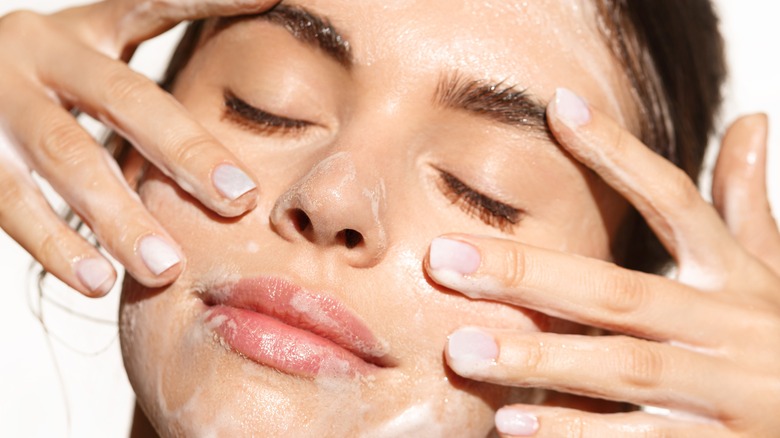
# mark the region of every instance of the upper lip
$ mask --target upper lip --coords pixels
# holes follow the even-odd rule
[[[256,278],[244,278],[237,281],[208,288],[204,293],[203,301],[208,306],[223,305],[258,312],[276,319],[290,326],[304,330],[326,339],[343,348],[368,363],[381,367],[395,366],[395,361],[388,353],[388,345],[378,340],[362,320],[354,314],[342,303],[328,294],[311,292],[295,284],[283,279],[274,277],[258,277]]]

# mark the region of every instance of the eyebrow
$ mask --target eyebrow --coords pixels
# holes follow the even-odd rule
[[[508,85],[504,82],[492,82],[484,80],[469,79],[457,71],[451,74],[443,75],[438,84],[434,96],[434,104],[447,108],[464,111],[477,116],[511,126],[529,128],[535,133],[547,138],[552,136],[546,121],[546,105],[523,89]],[[318,49],[349,71],[354,64],[350,43],[326,18],[299,6],[293,6],[280,3],[264,13],[219,18],[215,27],[216,33],[237,22],[252,19],[258,19],[282,26],[295,38],[313,48]]]
[[[348,70],[352,68],[353,62],[350,44],[334,26],[325,18],[298,6],[285,5],[280,3],[264,13],[219,18],[215,27],[215,33],[223,30],[236,22],[254,19],[264,20],[281,26],[298,40],[309,46],[320,50],[327,56]]]
[[[452,74],[442,76],[437,86],[434,96],[434,103],[442,107],[465,111],[471,114],[510,126],[530,128],[534,132],[547,137],[551,135],[546,120],[546,106],[527,91],[501,82],[492,83],[484,80],[470,79],[457,72]]]

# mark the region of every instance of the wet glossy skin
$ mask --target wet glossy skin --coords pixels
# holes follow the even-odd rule
[[[254,171],[262,190],[258,208],[237,220],[224,220],[209,213],[152,168],[139,191],[143,201],[182,246],[189,262],[179,281],[163,290],[145,290],[130,279],[125,284],[121,331],[127,370],[141,404],[162,434],[222,432],[261,431],[264,436],[314,436],[395,435],[418,429],[428,436],[467,430],[482,437],[492,429],[493,411],[513,398],[532,396],[529,392],[467,382],[448,372],[441,356],[447,335],[458,327],[473,325],[531,330],[572,329],[505,305],[474,301],[433,286],[423,273],[422,259],[432,238],[450,232],[512,236],[522,242],[610,260],[610,245],[626,206],[536,129],[508,125],[491,118],[435,104],[440,79],[454,76],[518,86],[543,104],[560,85],[574,90],[618,120],[630,121],[617,68],[596,32],[591,6],[578,2],[446,1],[309,1],[293,2],[329,19],[350,43],[352,66],[348,69],[317,49],[299,41],[280,25],[261,20],[246,20],[209,35],[179,79],[174,95],[215,135]],[[286,373],[248,359],[225,345],[207,323],[203,292],[216,285],[261,275],[277,276],[340,301],[387,345],[392,364],[366,374],[324,375],[314,378]],[[442,179],[442,170],[474,191],[520,211],[514,226],[458,198]],[[305,129],[271,130],[226,110],[226,90],[247,104],[286,119],[310,122]],[[361,235],[357,245],[345,238],[344,230]]]

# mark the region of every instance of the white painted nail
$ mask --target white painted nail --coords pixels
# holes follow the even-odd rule
[[[480,368],[489,365],[494,364],[499,354],[499,348],[495,340],[491,334],[479,329],[470,327],[466,327],[453,332],[448,339],[447,353],[449,357],[451,365],[457,368],[456,371],[469,373],[475,371],[475,368]]]
[[[565,88],[559,88],[556,90],[555,103],[555,107],[558,117],[567,125],[572,128],[577,128],[589,122],[591,118],[591,114],[586,102],[580,97],[572,91]]]
[[[181,261],[177,253],[171,245],[160,237],[153,235],[149,235],[141,239],[138,246],[138,251],[144,263],[153,274],[159,275],[166,271],[177,264]]]
[[[115,279],[113,268],[109,262],[101,258],[86,258],[80,260],[75,264],[74,268],[76,275],[83,285],[92,292],[104,295],[110,290],[114,283]]]
[[[465,242],[444,238],[434,238],[430,246],[429,258],[431,269],[436,270],[446,270],[455,272],[461,275],[467,275],[475,273],[481,264],[481,257],[479,251],[473,246]]]
[[[539,427],[538,419],[535,415],[510,407],[505,407],[498,410],[495,415],[495,421],[496,429],[502,434],[516,436],[532,436],[538,431]]]
[[[231,200],[235,200],[244,194],[256,188],[256,184],[240,169],[232,165],[226,164],[221,164],[213,172],[212,177],[214,185],[222,195]]]

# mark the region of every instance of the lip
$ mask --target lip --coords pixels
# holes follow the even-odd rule
[[[207,305],[206,324],[233,350],[253,361],[287,373],[306,377],[369,374],[381,368],[393,366],[394,362],[387,352],[387,346],[378,340],[364,323],[340,302],[328,294],[311,292],[283,279],[273,277],[244,278],[234,283],[214,286],[203,292],[203,301]]]

